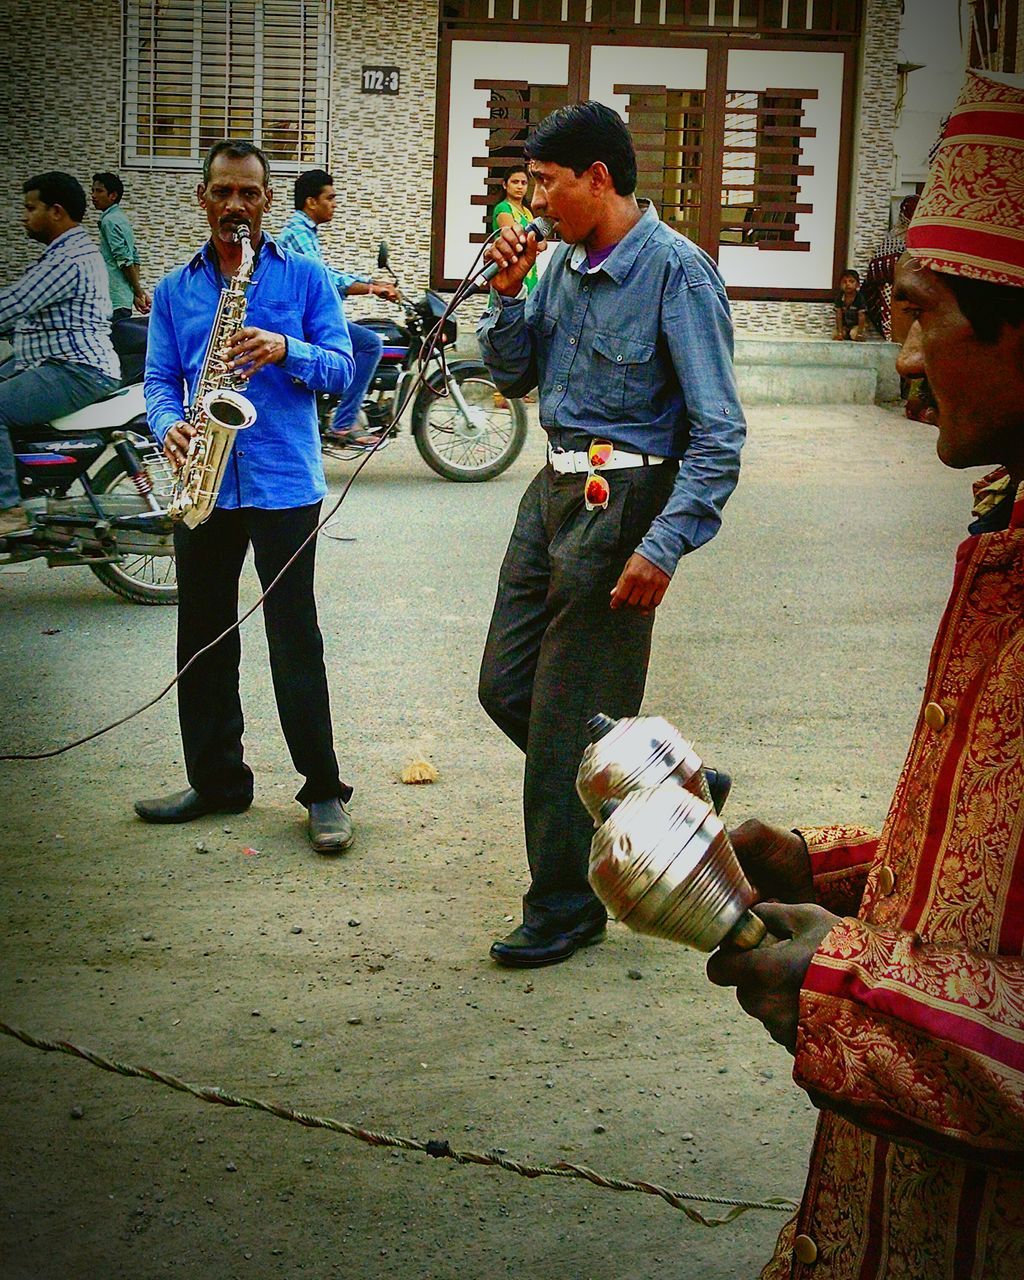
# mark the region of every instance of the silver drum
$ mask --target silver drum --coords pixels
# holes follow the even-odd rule
[[[724,944],[745,949],[765,940],[765,925],[749,911],[757,896],[741,869],[725,829],[711,805],[674,785],[632,791],[616,806],[592,838],[589,882],[612,916],[638,932],[679,942],[706,953]]]
[[[577,793],[597,825],[604,819],[610,805],[621,800],[632,791],[666,785],[691,792],[710,806],[712,802],[702,768],[702,761],[691,743],[669,722],[661,717],[624,718],[617,721],[599,714],[589,723],[593,739],[583,754],[576,781]]]

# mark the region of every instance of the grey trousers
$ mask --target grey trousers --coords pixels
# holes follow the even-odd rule
[[[485,711],[526,756],[523,794],[526,846],[531,882],[524,899],[524,923],[549,931],[606,916],[586,879],[593,825],[575,791],[575,776],[588,739],[587,722],[598,710],[615,717],[636,715],[641,705],[649,660],[654,616],[644,618],[634,609],[611,610],[609,596],[623,568],[667,500],[676,477],[676,463],[608,472],[611,494],[608,509],[587,512],[583,500],[584,475],[559,475],[545,464],[524,494],[499,577],[497,594],[481,666],[479,696]]]

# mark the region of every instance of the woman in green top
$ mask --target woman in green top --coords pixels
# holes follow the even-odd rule
[[[492,230],[497,231],[506,226],[527,226],[533,218],[532,212],[525,202],[529,179],[525,166],[516,166],[506,172],[502,182],[505,198],[496,205],[493,212]],[[524,282],[528,293],[536,286],[539,279],[535,265],[527,275]]]

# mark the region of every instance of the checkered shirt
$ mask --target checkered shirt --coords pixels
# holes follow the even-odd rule
[[[84,229],[76,225],[53,241],[38,260],[14,284],[0,289],[0,334],[11,335],[17,371],[34,367],[51,360],[84,365],[120,380],[120,366],[110,338],[112,313],[106,265],[97,246]]]
[[[276,237],[276,242],[281,248],[301,255],[315,258],[322,263],[341,294],[343,298],[351,285],[357,282],[367,282],[368,277],[364,275],[355,275],[333,269],[325,261],[317,232],[317,224],[301,210],[296,210]]]

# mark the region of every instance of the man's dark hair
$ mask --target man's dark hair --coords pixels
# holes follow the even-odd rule
[[[616,192],[623,196],[632,194],[636,188],[637,174],[635,150],[627,127],[617,112],[599,102],[587,101],[562,107],[546,117],[528,137],[525,146],[527,156],[532,160],[546,161],[572,169],[578,177],[596,162],[603,162],[609,170]]]
[[[941,273],[940,278],[952,291],[961,311],[970,324],[976,336],[982,343],[995,344],[999,339],[1005,325],[1014,327],[1024,325],[1024,287],[998,284],[976,280],[949,273]]]
[[[310,198],[317,199],[325,187],[334,186],[334,179],[330,174],[320,168],[301,173],[295,181],[294,190],[294,205],[297,210],[304,209],[305,201]]]
[[[209,184],[212,165],[216,158],[223,155],[238,159],[243,159],[249,156],[255,156],[262,166],[265,186],[269,186],[270,168],[266,154],[251,142],[239,140],[223,139],[212,145],[204,160],[202,170],[204,183]]]
[[[861,281],[860,273],[856,269],[848,268],[843,271],[840,276],[840,281],[844,278],[849,277],[855,280],[859,285]]]
[[[84,217],[87,203],[85,191],[76,178],[69,174],[59,171],[49,171],[32,177],[23,183],[23,193],[37,192],[42,203],[48,206],[58,205],[64,209],[73,222],[80,223]]]
[[[101,185],[110,194],[115,196],[118,201],[122,199],[124,192],[124,183],[118,175],[110,171],[105,171],[93,174],[92,182]]]

